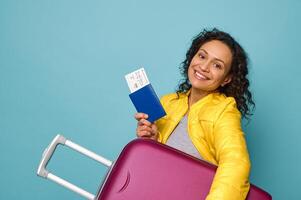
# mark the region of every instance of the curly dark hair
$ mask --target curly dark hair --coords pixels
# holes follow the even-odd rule
[[[191,46],[186,54],[186,59],[182,63],[180,68],[183,79],[179,85],[176,91],[178,94],[187,92],[191,87],[188,77],[188,69],[192,59],[198,51],[201,46],[207,42],[214,40],[218,40],[222,42],[227,45],[230,49],[232,54],[232,60],[231,67],[229,72],[232,76],[231,82],[222,87],[221,85],[217,90],[229,97],[234,97],[236,101],[238,110],[240,111],[243,117],[249,119],[248,116],[252,115],[250,108],[254,109],[255,105],[254,101],[252,99],[252,95],[249,89],[249,81],[247,77],[248,73],[248,58],[246,53],[244,50],[229,34],[219,30],[216,27],[211,30],[207,30],[205,29],[196,36],[193,39]]]

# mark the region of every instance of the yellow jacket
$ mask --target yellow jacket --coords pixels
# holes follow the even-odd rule
[[[211,188],[206,200],[244,200],[249,190],[250,185],[249,182],[250,162],[247,148],[243,132],[241,128],[241,115],[236,106],[235,99],[219,93],[212,93],[201,99],[190,107],[188,115],[188,133],[194,145],[202,157],[209,162],[218,166]],[[159,132],[159,136],[158,141],[165,144],[168,138],[179,122],[188,110],[188,93],[179,95],[179,99],[176,93],[167,95],[161,98],[161,102],[167,114],[167,115],[156,122]]]

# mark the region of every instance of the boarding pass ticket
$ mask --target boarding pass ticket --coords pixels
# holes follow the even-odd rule
[[[144,68],[141,68],[137,70],[126,75],[125,74],[125,78],[129,87],[131,93],[132,93],[149,84],[149,80],[148,79],[145,71]]]

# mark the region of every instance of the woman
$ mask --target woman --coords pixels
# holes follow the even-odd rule
[[[213,29],[209,31],[205,30],[195,37],[190,48],[186,54],[186,58],[181,68],[184,81],[180,84],[176,93],[163,96],[161,102],[167,114],[166,116],[153,123],[147,122],[147,115],[143,113],[138,113],[134,116],[138,122],[136,133],[138,137],[146,137],[174,147],[194,156],[205,160],[218,166],[207,200],[242,200],[246,198],[250,186],[249,182],[250,162],[243,131],[241,128],[241,116],[246,117],[250,115],[250,106],[255,106],[249,88],[249,82],[247,78],[248,71],[247,64],[247,57],[245,52],[239,44],[228,34],[217,29]]]

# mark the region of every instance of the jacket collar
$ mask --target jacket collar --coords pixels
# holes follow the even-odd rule
[[[218,92],[213,92],[209,94],[202,98],[196,102],[191,106],[190,110],[192,110],[196,109],[200,107],[206,102],[210,101],[212,99],[217,96],[224,95]],[[183,97],[185,100],[185,102],[188,108],[188,102],[189,96],[191,92],[191,89],[189,90],[185,93],[183,93]]]

